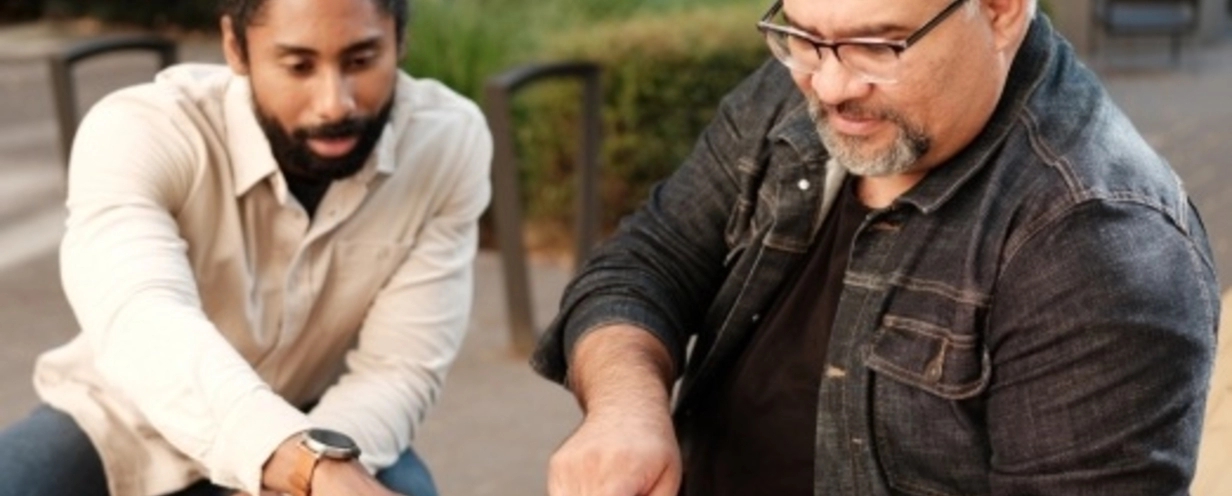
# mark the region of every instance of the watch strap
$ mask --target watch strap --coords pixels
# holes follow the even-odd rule
[[[295,464],[295,468],[290,477],[290,485],[293,489],[292,496],[311,496],[311,484],[313,475],[321,457],[318,453],[308,448],[301,443],[299,447],[300,456],[298,456]]]

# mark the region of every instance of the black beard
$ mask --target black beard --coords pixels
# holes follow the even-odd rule
[[[392,112],[393,102],[392,96],[375,116],[365,117],[352,117],[308,128],[298,128],[289,133],[271,115],[267,114],[254,97],[254,107],[257,120],[269,143],[273,155],[284,174],[312,181],[329,182],[351,176],[362,168],[374,149]],[[323,157],[312,151],[307,142],[312,138],[342,138],[359,137],[351,152],[338,157]]]

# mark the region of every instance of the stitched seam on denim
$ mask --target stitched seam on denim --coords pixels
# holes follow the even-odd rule
[[[723,331],[727,329],[740,302],[745,295],[751,283],[753,273],[756,272],[765,251],[765,246],[760,246],[748,274],[735,298],[733,299],[732,304],[719,329]],[[720,337],[716,333],[716,341]]]
[[[693,376],[694,378],[701,377],[713,366],[713,361],[715,345],[721,341],[723,335],[729,331],[730,324],[736,310],[739,306],[741,301],[746,294],[751,282],[753,274],[757,272],[758,267],[765,251],[765,246],[761,244],[758,248],[757,254],[741,286],[740,290],[734,298],[726,316],[715,334],[705,361],[698,368]]]
[[[890,276],[889,283],[906,289],[936,294],[956,302],[968,304],[981,308],[989,306],[991,300],[989,295],[984,293],[961,289],[941,282],[912,278],[897,272]]]
[[[1173,170],[1172,176],[1179,195],[1178,201],[1176,207],[1176,215],[1178,223],[1181,229],[1187,236],[1191,235],[1189,227],[1189,198],[1184,186],[1182,179]]]
[[[987,378],[983,372],[984,363],[981,363],[981,375],[977,380],[958,384],[947,384],[939,382],[933,382],[919,379],[920,374],[901,367],[875,354],[870,353],[867,362],[870,366],[876,365],[884,369],[892,379],[917,388],[944,399],[951,400],[965,399],[971,397],[972,393],[983,389],[987,382]]]
[[[1073,167],[1066,158],[1060,156],[1045,143],[1038,127],[1038,121],[1029,108],[1024,108],[1021,119],[1026,129],[1029,143],[1044,164],[1057,171],[1062,178],[1072,198],[1076,200],[1083,186],[1073,172]]]
[[[742,206],[744,211],[750,212],[749,221],[751,225],[751,208],[755,202],[744,196],[742,177],[748,177],[750,184],[759,171],[757,162],[746,156],[740,156],[734,168],[721,166],[716,167],[722,172],[736,192],[736,204],[728,218],[728,225],[724,232],[724,238],[730,247],[735,247],[740,240],[740,234],[748,230],[736,231],[732,229],[735,221],[742,211]]]
[[[748,234],[752,225],[751,208],[752,202],[740,195],[736,201],[736,205],[729,216],[728,223],[724,232],[724,236],[730,252],[734,252],[738,248],[742,248],[746,247],[750,237]],[[741,222],[740,218],[748,216],[747,223],[749,225],[740,226]],[[731,261],[732,253],[728,253],[725,265]]]
[[[758,162],[747,156],[741,156],[736,161],[737,163],[735,169],[736,171],[747,174],[751,177],[756,175],[759,169]],[[738,182],[738,176],[729,174],[730,177]]]
[[[1036,236],[1057,224],[1079,209],[1102,203],[1128,203],[1143,206],[1163,214],[1170,222],[1187,240],[1192,239],[1187,235],[1176,224],[1176,217],[1159,203],[1151,200],[1147,197],[1130,192],[1118,192],[1099,194],[1089,191],[1072,203],[1050,211],[1024,230],[1023,234],[1016,237],[1017,242],[1011,242],[1005,249],[1005,258],[998,273],[1004,272],[1004,268],[1012,264],[1021,249],[1033,240]]]
[[[1210,292],[1206,291],[1201,291],[1201,297],[1205,305],[1207,318],[1210,321],[1215,322],[1218,326],[1217,312],[1218,302],[1213,300],[1218,300],[1217,294],[1214,298],[1210,298]],[[1191,241],[1191,248],[1189,251],[1191,260],[1195,261],[1195,265],[1202,263],[1201,258]],[[1194,266],[1195,272],[1201,274],[1200,266]],[[1213,368],[1210,372],[1213,373]]]
[[[883,319],[883,326],[898,329],[932,338],[945,340],[950,342],[949,344],[956,348],[967,349],[974,348],[976,340],[975,336],[958,334],[952,332],[946,328],[932,323],[917,319],[892,315],[887,314]]]
[[[908,492],[914,496],[962,496],[956,493],[942,492],[923,486],[911,481],[890,481],[890,486],[897,489]]]
[[[1214,267],[1208,263],[1207,259],[1196,244],[1196,240],[1190,236],[1186,236],[1189,257],[1194,266],[1195,275],[1202,276],[1205,269],[1211,273],[1215,283],[1216,288],[1213,295],[1208,291],[1199,291],[1206,310],[1206,314],[1207,320],[1214,322],[1218,327],[1218,316],[1219,308],[1221,304],[1218,286],[1218,277]],[[1213,368],[1208,372],[1213,374]]]
[[[876,291],[884,290],[889,285],[879,276],[859,273],[849,270],[844,277],[844,284],[855,287]]]
[[[1155,197],[1143,195],[1130,191],[1113,191],[1100,195],[1092,195],[1093,199],[1102,199],[1114,202],[1137,203],[1151,208],[1157,210],[1165,215],[1178,230],[1185,235],[1185,230],[1179,222],[1179,217],[1174,209],[1169,205],[1159,202]]]
[[[872,290],[883,290],[891,286],[896,286],[905,289],[935,294],[946,298],[954,302],[970,305],[979,308],[987,308],[991,303],[991,296],[985,293],[963,290],[938,282],[912,278],[896,273],[886,277],[874,274],[860,273],[849,271],[844,278],[844,284]]]

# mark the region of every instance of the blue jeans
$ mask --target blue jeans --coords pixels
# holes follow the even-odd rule
[[[53,495],[104,496],[108,494],[106,480],[101,461],[91,442],[70,416],[43,404],[34,410],[28,417],[0,431],[0,489],[0,496],[40,496]],[[427,467],[409,448],[393,465],[377,474],[378,480],[392,491],[409,496],[437,496],[437,492]],[[220,496],[230,494],[230,490],[202,481],[169,496]]]

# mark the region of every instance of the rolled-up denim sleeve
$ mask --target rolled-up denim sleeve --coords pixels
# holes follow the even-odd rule
[[[1086,201],[1040,225],[1028,240],[1009,254],[990,315],[989,347],[995,372],[988,393],[986,419],[991,441],[991,493],[1022,495],[1064,494],[1185,495],[1193,475],[1214,348],[1219,309],[1218,287],[1205,236],[1193,210],[1173,214],[1132,200]]]

